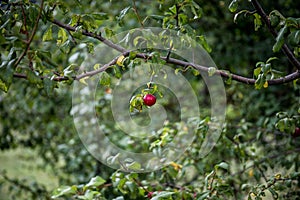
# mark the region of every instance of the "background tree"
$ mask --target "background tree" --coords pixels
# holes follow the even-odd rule
[[[255,199],[269,198],[278,199],[297,199],[299,195],[299,128],[299,81],[299,45],[300,35],[299,2],[282,0],[276,2],[240,1],[195,1],[189,0],[163,1],[130,1],[126,2],[112,1],[103,2],[95,1],[26,1],[1,1],[0,38],[1,57],[0,76],[0,134],[0,147],[3,152],[13,149],[32,149],[37,152],[43,160],[43,169],[50,169],[58,177],[60,185],[50,191],[47,187],[48,182],[36,184],[10,177],[6,172],[1,173],[0,185],[8,199],[48,199],[52,198],[111,199],[240,199],[244,198]],[[103,68],[80,74],[76,72],[86,58],[94,54],[95,46],[101,43],[120,52],[119,56],[130,57],[130,53],[117,44],[111,43],[114,34],[135,28],[147,27],[158,27],[176,31],[196,39],[213,58],[218,68],[213,74],[222,76],[226,85],[227,100],[226,123],[218,142],[211,153],[205,158],[199,157],[199,146],[212,120],[209,116],[209,110],[204,110],[204,116],[198,120],[197,139],[179,160],[155,172],[142,174],[126,173],[106,167],[91,156],[85,149],[74,128],[71,112],[72,90],[73,81],[84,81],[88,74],[105,73],[98,96],[97,113],[105,120],[109,121],[111,113],[105,113],[105,108],[110,107],[110,100],[106,98],[109,91],[109,80],[120,77],[130,69],[125,59],[121,61],[125,68],[118,66],[118,58],[114,59]],[[193,73],[198,63],[189,63],[190,68],[186,69],[182,59],[171,61],[162,55],[156,54],[159,61],[162,60],[188,78],[196,88],[203,84],[201,77]],[[150,60],[155,58],[150,50],[129,59],[138,62],[143,56]],[[182,129],[171,122],[167,128],[167,132],[177,132]],[[201,103],[210,104],[207,94],[198,96]],[[155,144],[150,140],[135,148],[143,149]],[[125,138],[115,131],[111,139],[115,141]],[[167,106],[176,113],[176,102]],[[210,68],[201,68],[202,73],[208,73]],[[106,129],[111,133],[114,123]],[[203,94],[207,92],[204,87]]]

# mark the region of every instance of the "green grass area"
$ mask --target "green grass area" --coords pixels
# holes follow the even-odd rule
[[[39,157],[38,153],[33,150],[21,148],[12,150],[0,152],[0,173],[4,170],[6,171],[6,175],[11,179],[15,179],[22,180],[27,183],[33,183],[35,180],[39,184],[44,184],[48,191],[52,190],[58,186],[58,180],[53,172],[49,169],[45,169],[43,166],[43,161]],[[0,184],[3,183],[3,185],[0,189],[0,200],[9,200],[9,192],[8,187],[13,185],[10,184],[0,176]]]

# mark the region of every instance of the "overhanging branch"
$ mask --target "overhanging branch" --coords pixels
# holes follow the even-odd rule
[[[97,39],[105,44],[109,47],[114,49],[120,52],[124,57],[129,56],[129,51],[121,46],[114,43],[99,35],[85,30],[81,32],[83,35]],[[167,62],[165,63],[173,64],[184,67],[190,66],[202,72],[208,73],[209,68],[205,66],[199,65],[195,63],[183,61],[181,60],[169,57],[160,57]],[[219,75],[225,78],[231,78],[231,79],[242,83],[251,85],[255,84],[255,79],[246,77],[239,75],[226,72],[223,70],[216,70],[215,75]],[[85,77],[90,77],[102,72],[106,70],[111,66],[116,64],[118,56],[111,61],[100,68],[96,70],[94,70],[72,77],[75,80],[79,80]],[[268,80],[268,85],[276,85],[290,82],[300,77],[300,73],[298,70],[294,72],[285,76],[276,79]],[[66,29],[70,32],[75,32],[76,28],[69,25],[63,23],[57,20],[52,20],[51,22],[62,28]],[[144,53],[137,53],[136,57],[148,60],[152,57]],[[62,76],[57,76],[51,80],[58,81],[62,81],[69,80],[70,78]],[[27,76],[23,74],[14,74],[14,77],[23,78],[27,79]],[[39,77],[43,79],[47,77]]]
[[[125,49],[121,46],[115,44],[109,40],[105,39],[105,38],[98,34],[95,34],[91,32],[84,30],[81,33],[86,36],[94,38],[100,41],[110,47],[120,52],[126,52],[126,49]],[[63,23],[59,21],[54,19],[54,20],[50,21],[54,24],[69,31],[74,32],[76,31],[76,27],[71,26]]]
[[[190,66],[202,72],[208,73],[208,68],[204,66],[200,65],[190,62],[188,62],[177,59],[165,57],[161,57],[161,59],[166,61],[167,63],[172,64],[183,67]],[[215,75],[219,75],[222,77],[227,78],[231,78],[231,79],[245,84],[254,85],[256,80],[252,78],[248,78],[240,75],[232,74],[222,70],[215,70],[217,71],[213,74]],[[108,69],[110,66],[115,65],[119,56],[112,60],[108,63],[104,65],[100,68],[96,70],[89,71],[85,73],[72,77],[72,79],[77,80],[79,80],[86,77],[90,77],[100,73]],[[297,79],[298,78],[300,78],[300,73],[297,69],[297,71],[283,77],[278,78],[276,79],[268,80],[268,84],[271,85],[277,85],[287,83]],[[144,59],[148,60],[152,58],[148,55],[143,53],[139,53],[135,55],[137,56],[135,57]],[[54,78],[51,80],[58,81],[63,81],[68,80],[71,78],[63,76],[59,76]],[[27,76],[23,74],[14,74],[15,77],[27,79]],[[129,51],[126,52],[122,54],[125,57],[129,56]],[[47,78],[45,77],[41,77],[41,79]]]
[[[21,61],[25,56],[29,50],[31,44],[36,33],[38,27],[39,21],[42,15],[44,4],[44,0],[42,0],[41,3],[38,15],[36,20],[32,32],[30,36],[31,37],[27,39],[26,42],[27,45],[25,49],[22,53],[18,59],[15,64],[15,66],[18,66]],[[26,28],[26,25],[25,26]]]

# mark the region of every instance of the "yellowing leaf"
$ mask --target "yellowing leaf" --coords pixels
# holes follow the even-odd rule
[[[95,64],[93,68],[95,69],[93,70],[96,70],[100,68],[100,64],[98,63],[96,64]]]
[[[87,85],[88,85],[86,81],[86,79],[90,78],[88,77],[83,77],[85,78],[81,78],[79,81],[79,82],[84,84]]]
[[[275,175],[275,179],[277,179],[277,180],[281,178],[281,173],[280,175],[279,173]]]
[[[173,166],[176,171],[178,171],[178,170],[182,169],[182,165],[178,164],[174,162],[171,162],[170,165]]]
[[[49,41],[53,39],[52,36],[52,26],[50,26],[45,32],[42,38],[43,41]]]
[[[123,66],[123,61],[125,57],[122,55],[117,59],[117,60],[116,64],[120,66]]]
[[[266,81],[263,86],[265,88],[269,87],[268,86],[268,82]]]
[[[252,169],[250,169],[248,173],[249,177],[253,177],[254,173],[254,170]]]

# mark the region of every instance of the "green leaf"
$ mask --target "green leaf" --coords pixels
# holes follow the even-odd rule
[[[136,171],[141,169],[141,164],[137,162],[134,162],[127,166],[129,168],[127,169],[135,170]]]
[[[99,197],[99,196],[101,193],[97,191],[89,190],[88,190],[83,194],[85,195],[75,196],[79,199],[88,200],[90,200],[99,199],[95,197]]]
[[[6,83],[0,79],[0,89],[5,92],[7,93],[10,85]]]
[[[29,82],[33,84],[37,84],[42,82],[41,78],[34,72],[31,70],[27,70],[27,78]]]
[[[114,65],[113,68],[114,76],[119,79],[123,76],[122,75],[120,68],[118,66]]]
[[[242,10],[238,12],[234,15],[234,19],[233,20],[235,24],[237,21],[238,16],[239,16],[243,13],[248,13],[248,10]]]
[[[53,25],[49,26],[47,30],[45,32],[42,39],[44,41],[49,41],[53,39],[52,34],[52,26]]]
[[[261,89],[263,86],[265,82],[265,78],[263,74],[259,74],[258,77],[255,82],[255,89]]]
[[[60,28],[58,32],[57,45],[61,45],[66,42],[66,41],[68,38],[66,31],[62,28]]]
[[[52,198],[56,198],[64,196],[71,196],[76,194],[77,192],[77,186],[73,185],[75,186],[63,186],[58,188],[54,191],[52,196],[50,197]]]
[[[109,86],[111,82],[111,78],[109,74],[108,73],[104,71],[104,72],[101,73],[100,80],[100,84],[105,86]]]
[[[142,42],[147,40],[142,36],[138,36],[134,38],[133,43],[134,46],[137,47],[137,45],[142,44],[144,43]]]
[[[226,84],[230,85],[232,81],[232,73],[231,75],[230,71],[226,70],[220,70],[225,73],[228,77],[225,81]]]
[[[196,76],[200,75],[200,71],[196,69],[192,69],[192,72],[194,76]]]
[[[294,132],[295,128],[294,120],[290,118],[286,117],[287,118],[283,118],[278,121],[275,125],[275,127],[281,131],[281,132],[285,132],[291,134]]]
[[[139,175],[137,173],[131,172],[130,174],[126,175],[126,177],[129,181],[130,180],[134,181],[136,178],[137,180]]]
[[[282,28],[281,28],[276,38],[276,43],[274,45],[272,50],[274,51],[272,52],[278,52],[281,48],[284,43],[285,39],[284,40],[284,36],[288,29],[287,25],[286,25]]]
[[[103,12],[96,12],[91,14],[94,19],[99,20],[104,20],[108,19],[108,14]]]
[[[114,32],[110,29],[106,27],[104,29],[105,32],[105,36],[108,38],[112,37],[114,34]]]
[[[88,42],[87,44],[86,42],[87,46],[88,52],[92,54],[94,53],[94,44],[92,42]]]
[[[293,32],[289,34],[288,38],[288,42],[293,46],[295,46],[299,45],[300,39],[300,30],[296,30],[298,31],[293,31]]]
[[[300,24],[300,22],[299,18],[290,17],[286,19],[286,23],[288,26],[292,26],[296,28],[298,28]]]
[[[52,80],[51,80],[48,78],[44,78],[43,80],[44,86],[44,90],[45,90],[47,95],[50,96],[51,96],[55,85]]]
[[[160,199],[170,197],[176,192],[170,192],[164,191],[162,192],[161,192],[157,195],[154,197],[150,199],[152,200],[162,200]]]
[[[241,186],[241,190],[244,191],[252,186],[250,186],[250,185],[246,183],[247,184],[242,184]]]
[[[149,17],[154,19],[157,20],[163,20],[165,17],[161,15],[150,15]]]
[[[74,71],[77,66],[76,64],[72,64],[70,65],[63,70],[64,77],[65,76],[72,78],[72,76],[71,76],[74,72]]]
[[[203,36],[205,35],[200,35],[202,36],[197,36],[197,37],[200,41],[200,43],[205,50],[209,53],[211,53],[212,49],[207,42],[205,37]]]
[[[0,29],[2,29],[9,28],[11,24],[11,19],[7,19],[0,27]],[[7,28],[7,26],[8,26],[8,27]]]
[[[271,69],[271,65],[272,64],[268,63],[266,64],[261,67],[261,71],[266,75],[269,71]]]
[[[137,53],[133,51],[132,50],[129,54],[129,59],[131,60],[135,58],[136,58]]]
[[[254,71],[254,76],[257,77],[259,76],[257,75],[259,75],[261,71],[261,67],[257,67],[259,68],[255,68]]]
[[[121,11],[119,15],[118,17],[117,15],[117,20],[120,22],[125,16],[131,7],[129,6],[127,7],[122,10]]]
[[[256,65],[256,67],[261,66],[265,64],[264,62],[257,62]]]
[[[8,63],[13,62],[17,61],[12,59],[15,59],[17,55],[16,52],[15,48],[13,48],[15,47],[11,48],[7,59],[8,61]]]
[[[215,172],[213,169],[205,178],[204,181],[206,189],[207,188],[209,183],[208,183],[211,176],[212,176],[216,173]]]
[[[124,194],[128,193],[124,188],[124,186],[127,180],[125,179],[127,178],[123,178],[119,180],[118,183],[117,188]]]
[[[174,5],[168,9],[174,14],[178,13],[177,12],[176,5]]]
[[[151,60],[153,63],[159,63],[160,59],[160,53],[156,51],[155,51],[150,54]]]
[[[270,57],[266,62],[266,63],[270,63],[271,61],[279,59],[276,57]]]
[[[300,172],[293,172],[290,174],[290,178],[293,179],[300,177]]]
[[[270,22],[272,27],[275,27],[279,24],[281,19],[280,20],[280,16],[278,16],[275,12],[271,12],[269,16]]]
[[[91,178],[92,179],[88,182],[90,183],[88,183],[84,186],[88,188],[93,187],[97,187],[105,183],[107,181],[105,180],[101,177],[99,176],[98,176]]]
[[[272,10],[274,11],[270,12],[270,17],[272,15],[276,15],[277,16],[281,19],[284,19],[285,21],[285,17],[277,10]]]
[[[16,61],[16,59],[13,59],[9,61],[10,62],[4,61],[0,67],[0,89],[4,91],[4,92],[8,92],[10,86],[12,82],[13,78],[14,69],[13,68]]]
[[[288,117],[288,116],[287,112],[278,112],[277,114],[276,112],[276,117],[280,119],[287,117]]]
[[[255,31],[256,31],[260,28],[262,24],[261,17],[259,14],[255,13],[254,16],[255,17],[254,21]]]
[[[228,8],[230,12],[235,12],[237,10],[238,6],[238,0],[235,0],[231,1],[231,2]]]
[[[95,70],[99,69],[101,65],[98,63],[96,63],[93,67],[94,71]]]
[[[172,165],[171,166],[167,168],[167,171],[168,175],[175,179],[176,179],[177,175],[178,175],[179,171],[182,166],[176,163],[172,162]]]
[[[196,200],[203,200],[207,199],[208,195],[209,197],[210,191],[208,191],[206,192],[201,193],[199,198]]]
[[[185,25],[185,23],[186,25],[189,20],[188,16],[185,14],[180,13],[178,16],[179,22],[181,26]]]
[[[229,166],[226,162],[222,162],[216,165],[215,166],[215,170],[218,170],[220,168],[228,171],[229,170]]]
[[[94,18],[93,19],[92,15],[88,14],[83,14],[82,16],[81,14],[81,19],[83,26],[84,29],[89,30],[92,28],[95,28],[95,23],[96,25]]]
[[[134,195],[135,197],[132,197],[135,199],[136,196],[135,196],[137,191],[138,190],[136,184],[131,181],[127,181],[125,185],[126,185],[126,186],[129,190],[131,193],[131,195]]]
[[[278,193],[272,188],[268,188],[268,189],[272,195],[274,199],[278,199]]]
[[[176,74],[174,75],[178,75],[179,72],[184,70],[181,68],[176,68],[174,73]]]
[[[73,14],[71,18],[71,24],[69,25],[73,26],[76,26],[80,20],[80,15],[76,14]]]

